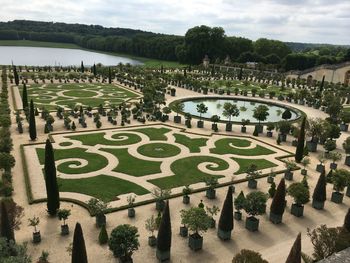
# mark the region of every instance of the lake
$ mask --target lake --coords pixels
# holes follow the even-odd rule
[[[0,65],[12,65],[12,61],[14,65],[41,66],[80,66],[82,60],[86,66],[90,66],[94,64],[100,63],[106,66],[116,65],[120,63],[124,64],[128,63],[132,65],[140,65],[142,62],[124,57],[115,56],[106,54],[76,49],[53,48],[39,47],[4,46],[0,46]]]

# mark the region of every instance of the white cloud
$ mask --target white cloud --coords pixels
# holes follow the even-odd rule
[[[247,37],[255,40],[260,37],[279,39],[284,41],[315,42],[343,44],[350,44],[349,26],[350,22],[350,0],[254,0],[130,0],[61,0],[57,1],[47,0],[0,0],[0,19],[4,21],[21,19],[75,23],[98,24],[109,27],[124,27],[163,33],[184,35],[188,28],[198,25],[221,26],[225,29],[227,35],[231,35]]]

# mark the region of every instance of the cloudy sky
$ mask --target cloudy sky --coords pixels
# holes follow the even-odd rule
[[[5,21],[21,19],[90,24],[97,24],[109,27],[122,27],[145,30],[154,32],[184,35],[188,28],[198,25],[220,26],[224,28],[227,35],[241,36],[255,40],[260,37],[264,37],[286,41],[343,44],[350,44],[350,0],[122,0],[0,0],[0,20]]]

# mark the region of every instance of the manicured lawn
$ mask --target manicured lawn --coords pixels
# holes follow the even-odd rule
[[[112,135],[112,138],[117,140],[119,141],[114,141],[105,139],[104,137],[105,133],[101,132],[102,133],[81,134],[83,135],[66,136],[66,137],[71,139],[80,141],[85,145],[94,146],[98,144],[105,145],[121,146],[122,145],[131,145],[137,143],[141,141],[141,139],[138,135],[130,133],[124,132],[120,132]]]
[[[240,147],[245,147],[250,146],[250,141],[244,139],[228,138],[223,138],[225,139],[220,139],[215,142],[215,148],[211,148],[210,151],[211,153],[223,155],[226,154],[233,154],[245,156],[250,156],[267,155],[275,153],[275,152],[262,146],[258,145],[256,147],[249,149],[240,148],[236,148],[233,146]]]
[[[199,153],[200,151],[200,147],[206,146],[206,142],[209,140],[206,138],[192,138],[185,136],[187,135],[179,134],[174,134],[175,140],[175,142],[181,144],[185,146],[189,149],[191,153]]]
[[[216,171],[225,170],[230,166],[223,160],[218,158],[207,156],[195,156],[191,157],[188,157],[174,161],[171,165],[171,169],[175,175],[172,176],[151,180],[148,181],[163,189],[170,189],[176,187],[193,184],[196,183],[201,182],[207,177],[213,176],[209,174],[203,172],[198,169],[198,164],[205,162],[211,162],[216,164],[216,166],[210,164],[206,166],[209,170]],[[215,176],[219,178],[224,176]]]
[[[97,198],[106,202],[116,200],[116,196],[123,194],[132,193],[139,195],[143,195],[149,193],[147,190],[140,186],[131,182],[110,176],[104,175],[101,175],[89,178],[75,179],[64,179],[58,178],[59,192],[72,192],[84,194]]]
[[[140,95],[115,85],[102,83],[79,83],[55,84],[47,83],[45,84],[37,84],[27,85],[28,99],[32,99],[36,107],[40,108],[44,108],[48,110],[55,110],[58,106],[62,107],[71,108],[77,104],[81,104],[86,107],[86,106],[97,107],[101,104],[104,106],[112,105],[117,105],[130,99],[138,97]],[[19,91],[22,96],[22,85],[19,85]],[[62,92],[63,96],[57,95]],[[22,105],[16,105],[19,107]]]
[[[174,156],[178,155],[181,151],[179,148],[173,145],[164,143],[148,143],[150,144],[145,144],[141,146],[137,149],[138,153],[148,157],[159,158],[165,158]]]
[[[64,159],[71,158],[83,159],[88,161],[88,165],[77,168],[72,168],[68,166],[74,165],[78,165],[81,163],[78,161],[67,161],[57,166],[57,171],[67,174],[80,174],[87,173],[100,170],[108,165],[108,161],[105,157],[98,154],[90,153],[85,149],[79,148],[74,148],[70,149],[58,149],[54,150],[55,158],[56,161]],[[45,149],[36,149],[39,158],[40,164],[44,164],[45,153]]]
[[[134,129],[133,131],[142,133],[149,137],[151,141],[158,141],[156,140],[162,141],[166,141],[167,139],[168,138],[164,135],[167,133],[171,131],[171,129],[165,128],[159,128],[149,127],[151,128]]]
[[[245,173],[247,169],[250,165],[254,164],[256,165],[258,170],[261,170],[274,167],[278,165],[265,159],[248,159],[234,158],[230,158],[232,159],[238,163],[240,167],[239,170],[234,174],[238,174]]]
[[[117,166],[113,170],[113,171],[122,173],[134,176],[143,176],[152,174],[156,174],[161,172],[160,168],[161,162],[153,161],[142,160],[137,158],[133,156],[128,153],[128,149],[111,149],[103,148],[105,149],[100,149],[102,150],[110,153],[117,157],[117,158],[119,162]]]

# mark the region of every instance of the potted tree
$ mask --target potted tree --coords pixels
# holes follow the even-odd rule
[[[244,208],[245,198],[243,191],[241,191],[239,195],[234,199],[234,204],[236,212],[235,210],[234,214],[234,218],[239,221],[240,220],[242,219],[242,214],[240,210]]]
[[[306,157],[304,157],[301,162],[301,163],[303,167],[303,169],[301,169],[301,174],[305,176],[307,175],[307,169],[306,169],[307,167],[310,163],[310,158]]]
[[[343,147],[346,153],[345,164],[345,165],[350,166],[350,136],[344,141],[343,146]]]
[[[349,181],[349,173],[347,170],[343,169],[337,169],[339,170],[335,170],[332,177],[333,187],[335,191],[336,192],[333,192],[331,197],[331,201],[338,204],[342,203],[343,201],[344,194],[342,192],[347,185]]]
[[[185,113],[185,124],[187,128],[191,128],[192,127],[191,123],[192,115],[189,113]]]
[[[216,197],[216,192],[215,187],[217,186],[218,182],[218,181],[217,177],[211,176],[212,177],[207,177],[204,179],[205,183],[208,187],[208,189],[206,191],[206,197],[209,199],[215,199]]]
[[[324,173],[325,171],[325,167],[324,162],[325,164],[326,159],[324,154],[320,154],[318,157],[318,161],[320,162],[316,167],[316,171],[320,173]]]
[[[246,133],[246,125],[249,125],[250,121],[249,119],[242,119],[241,124],[242,125],[241,130],[242,133]]]
[[[346,132],[348,131],[348,125],[349,127],[348,123],[350,123],[350,112],[344,111],[343,110],[340,114],[340,118],[342,122],[340,125],[340,130]]]
[[[285,165],[287,170],[286,170],[284,175],[285,179],[290,181],[293,180],[293,172],[292,172],[297,166],[295,162],[290,160],[289,160],[285,162]]]
[[[289,121],[279,121],[277,127],[278,125],[279,135],[279,136],[282,142],[286,142],[288,133],[289,133],[291,129],[291,125]]]
[[[95,198],[91,198],[88,202],[88,207],[92,214],[95,215],[96,219],[96,225],[97,227],[101,227],[106,224],[106,220],[105,211],[108,207],[108,206],[106,203]]]
[[[179,116],[179,113],[183,112],[184,108],[184,104],[181,102],[179,101],[177,101],[172,105],[172,109],[176,112],[176,116],[174,116],[174,122],[177,123],[181,123],[181,116]]]
[[[214,205],[213,207],[206,206],[206,210],[208,215],[210,215],[211,222],[210,227],[211,228],[215,228],[216,224],[216,220],[214,218],[215,214],[216,216],[219,211],[220,211],[219,207],[218,207]]]
[[[135,195],[132,194],[127,197],[128,207],[129,205],[128,212],[128,217],[131,218],[135,217],[135,212],[134,205],[135,199]]]
[[[310,152],[316,152],[317,150],[317,145],[323,129],[323,121],[321,118],[317,118],[315,119],[309,118],[307,124],[307,135],[311,137],[310,141],[307,141],[306,144],[309,151]]]
[[[152,194],[153,196],[156,200],[156,210],[159,211],[163,211],[165,204],[165,199],[169,198],[170,194],[171,194],[171,190],[167,189],[154,188]]]
[[[251,189],[256,189],[257,187],[257,180],[256,180],[261,174],[261,172],[257,170],[257,166],[254,164],[252,164],[247,168],[246,175],[247,173],[246,177],[248,180],[248,187]]]
[[[231,187],[228,187],[228,189],[225,200],[224,201],[221,214],[219,220],[217,235],[221,240],[227,240],[231,239],[231,233],[233,229],[234,225],[233,216],[233,201],[232,197],[233,193]]]
[[[309,190],[302,182],[295,182],[297,183],[293,183],[288,187],[287,192],[294,200],[294,202],[291,207],[291,212],[294,216],[299,217],[303,216],[304,206],[307,202],[309,202],[310,195]]]
[[[276,175],[276,174],[273,169],[271,169],[269,175],[267,177],[267,182],[271,184],[272,183],[274,182],[274,178]]]
[[[208,111],[208,107],[203,103],[199,103],[201,104],[197,104],[197,112],[198,112],[200,116],[199,117],[199,121],[197,122],[197,126],[198,128],[202,128],[204,127],[204,123],[202,119],[202,114],[204,114]]]
[[[146,230],[150,232],[150,236],[148,238],[148,242],[149,246],[154,247],[156,244],[157,240],[154,234],[154,231],[158,229],[158,225],[157,224],[156,219],[153,214],[150,218],[146,219],[145,226]]]
[[[246,199],[244,205],[244,209],[250,216],[246,218],[246,220],[245,227],[250,231],[257,231],[259,226],[259,219],[256,218],[257,214],[258,215],[264,214],[266,209],[266,203],[268,198],[266,194],[260,191],[254,191],[249,193],[246,197]]]
[[[139,238],[138,229],[134,226],[132,226],[127,224],[123,224],[118,226],[112,230],[110,238],[108,244],[110,249],[115,257],[118,258],[121,263],[133,263],[132,256],[134,251],[138,250],[139,245],[138,236]]]
[[[332,170],[336,170],[338,165],[336,162],[340,161],[342,157],[341,153],[339,152],[330,152],[327,157],[332,160],[332,163],[330,163],[330,169]]]
[[[238,117],[240,113],[239,108],[238,110],[237,105],[229,102],[225,102],[227,103],[224,103],[224,107],[223,116],[224,116],[230,120],[226,123],[226,131],[232,131],[232,125],[231,118],[234,117]]]
[[[40,243],[41,241],[41,236],[40,231],[37,230],[37,226],[39,225],[40,221],[39,217],[35,217],[35,215],[33,218],[29,218],[28,220],[29,222],[29,226],[30,226],[34,227],[33,238],[33,243]]]
[[[71,210],[65,209],[59,209],[57,213],[59,220],[63,220],[63,225],[61,225],[61,235],[68,235],[69,233],[69,227],[65,222],[71,214]]]
[[[216,132],[218,131],[218,127],[217,123],[220,121],[220,117],[217,115],[213,115],[211,118],[212,123],[213,121],[212,126],[212,130]]]
[[[185,204],[189,204],[190,202],[190,198],[189,194],[191,194],[192,190],[187,184],[183,189],[182,191],[183,195],[183,203]]]
[[[267,137],[272,137],[273,135],[272,129],[273,131],[275,127],[274,123],[268,123],[267,126],[267,131],[268,129],[267,133]]]
[[[258,120],[259,123],[257,127],[258,127],[258,133],[262,133],[263,131],[263,126],[261,125],[261,121],[265,121],[269,115],[269,108],[265,105],[260,105],[256,107],[253,112],[253,117]]]
[[[271,203],[270,210],[270,214],[269,218],[272,223],[277,224],[281,223],[284,212],[285,211],[286,201],[285,197],[286,193],[285,181],[283,177],[278,186],[275,194]]]
[[[211,221],[210,217],[209,217],[204,209],[199,207],[193,207],[187,210],[182,210],[180,211],[181,215],[181,223],[184,225],[188,226],[188,229],[193,232],[189,236],[189,243],[188,243],[190,248],[195,251],[202,249],[203,243],[203,237],[199,234],[202,232],[206,232],[209,227],[210,227]]]

